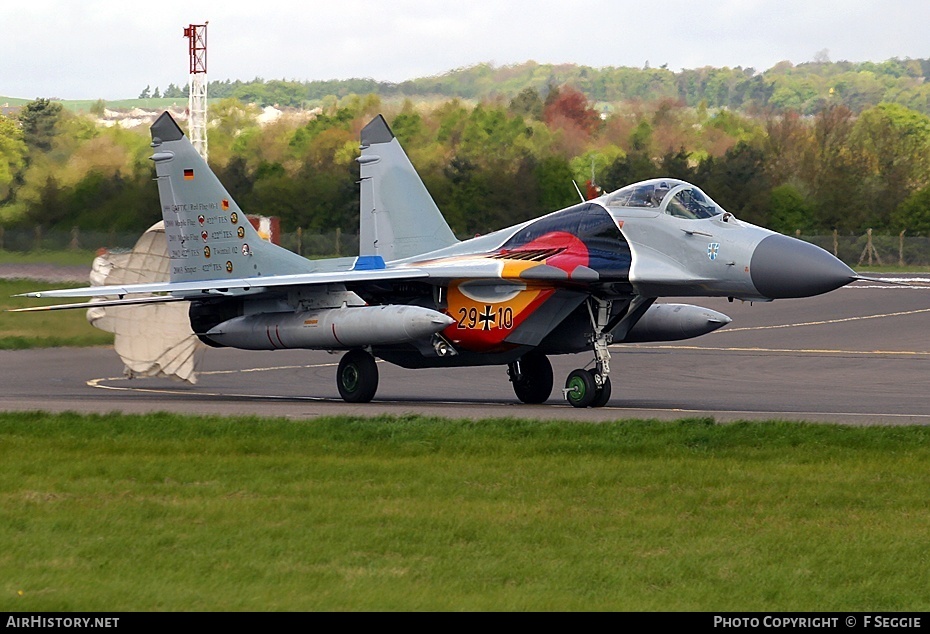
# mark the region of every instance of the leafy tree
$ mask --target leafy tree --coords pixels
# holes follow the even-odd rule
[[[815,229],[814,208],[794,185],[786,183],[772,189],[770,195],[770,212],[768,224],[768,228],[787,234],[793,233],[797,231],[808,232]]]
[[[52,146],[52,140],[56,133],[56,127],[62,115],[62,105],[57,102],[52,102],[48,99],[39,98],[25,105],[19,113],[19,118],[23,132],[23,139],[28,147],[34,151],[49,151]]]
[[[643,118],[636,126],[630,134],[629,142],[632,153],[651,153],[652,145],[653,127]]]
[[[447,204],[444,208],[446,218],[453,230],[458,233],[472,235],[479,232],[483,233],[492,230],[491,220],[487,212],[488,184],[476,165],[464,157],[454,157],[447,166],[444,175],[449,184],[447,195]]]
[[[532,128],[526,125],[522,117],[516,116],[511,118],[502,107],[479,103],[470,114],[464,125],[458,154],[478,165],[493,165],[495,169],[512,172],[512,167],[528,154],[529,140],[533,133]]]
[[[168,87],[166,89],[163,94],[163,98],[186,98],[187,95],[177,86],[173,83],[169,83]]]
[[[633,183],[652,178],[663,176],[659,169],[646,154],[640,151],[617,157],[607,168],[604,172],[604,181],[602,186],[605,191],[612,191]]]
[[[12,119],[0,115],[0,201],[7,199],[10,195],[13,182],[25,165],[27,150],[22,131]]]
[[[260,111],[256,105],[246,105],[236,99],[230,98],[224,98],[210,103],[210,112],[211,126],[209,131],[210,149],[210,162],[213,167],[221,167],[236,158],[237,143],[241,152],[243,146],[247,145],[248,139],[259,131],[259,126],[256,118]],[[242,158],[240,153],[237,157]]]
[[[687,146],[694,147],[697,141],[694,131],[697,123],[692,112],[684,106],[682,102],[666,98],[659,101],[651,119],[652,131],[652,145],[657,153],[674,153],[679,149]]]
[[[906,230],[913,233],[915,232],[924,235],[930,235],[930,184],[912,193],[892,214],[892,227],[897,231]]]
[[[139,94],[138,99],[147,99],[151,97],[150,85],[147,85],[143,91]]]
[[[793,178],[800,178],[805,167],[805,156],[811,152],[812,138],[810,127],[804,122],[796,111],[789,111],[781,115],[767,118],[765,123],[766,131],[764,144],[767,156],[766,168],[773,183],[777,185],[786,183]]]
[[[619,158],[625,157],[625,151],[614,145],[609,145],[593,150],[589,150],[580,155],[570,159],[571,172],[575,180],[580,186],[594,180],[593,184],[603,189],[605,172],[612,163]]]
[[[433,114],[434,118],[438,119],[439,127],[436,139],[441,143],[447,144],[453,151],[458,148],[470,113],[466,107],[457,99],[453,99],[438,107]]]
[[[125,231],[132,230],[141,231],[151,225],[160,215],[157,200],[157,190],[150,176],[136,176],[124,177],[119,174],[109,175],[93,170],[72,186],[62,186],[50,179],[41,201],[41,207],[33,210],[33,220],[55,229],[68,230],[75,226],[102,231],[106,230]]]
[[[736,113],[728,109],[721,109],[712,116],[707,124],[709,127],[719,129],[737,141],[752,142],[759,139],[763,132],[762,128],[755,122],[748,117]]]
[[[329,114],[319,114],[303,126],[294,131],[293,136],[289,144],[293,152],[301,156],[310,150],[315,139],[326,130],[336,128],[348,132],[350,125],[355,119],[354,112],[347,108],[336,108]]]
[[[423,144],[426,140],[427,132],[423,121],[423,117],[412,108],[405,107],[404,111],[397,115],[391,123],[391,129],[402,145],[406,147],[415,147]]]
[[[152,95],[153,98],[161,98],[161,95],[159,87],[156,87]]]
[[[765,226],[768,221],[770,184],[763,168],[765,157],[762,149],[745,142],[740,142],[720,158],[708,157],[700,163],[694,177],[695,184],[706,190],[724,209],[749,222]]]
[[[537,90],[532,87],[527,87],[511,100],[508,107],[511,113],[531,118],[538,120],[542,120],[544,106],[543,102]]]
[[[834,229],[857,232],[868,227],[868,198],[864,189],[868,174],[867,161],[860,149],[850,141],[854,123],[854,115],[851,110],[843,106],[833,106],[820,111],[814,119],[811,148],[806,158],[800,179],[809,188],[820,227],[829,230]]]
[[[692,166],[689,152],[684,147],[680,147],[677,152],[668,152],[659,160],[659,168],[663,175],[670,178],[674,178],[686,181],[693,181],[695,176],[695,170]]]
[[[381,112],[382,108],[381,98],[377,94],[371,93],[365,94],[349,93],[338,100],[338,107],[347,110],[355,118],[364,117],[366,123],[373,117]],[[413,106],[411,101],[411,111]]]
[[[238,202],[242,205],[252,191],[254,184],[254,180],[248,169],[246,161],[243,157],[238,155],[233,157],[226,163],[214,168],[215,173],[220,181],[225,187],[234,200]]]
[[[563,157],[551,156],[544,159],[537,164],[535,170],[535,176],[538,183],[539,195],[539,203],[542,209],[550,211],[559,209],[578,202],[578,196],[573,184],[573,175],[570,165]]]
[[[563,86],[557,90],[551,91],[546,100],[542,119],[551,127],[561,121],[568,121],[587,133],[592,134],[600,124],[600,117],[598,112],[593,108],[589,106],[587,98],[579,91],[569,86]]]
[[[913,111],[901,105],[884,103],[862,112],[855,124],[849,140],[859,146],[868,158],[871,177],[869,181],[872,204],[872,216],[882,225],[887,224],[891,214],[912,192],[930,183],[930,117]]]

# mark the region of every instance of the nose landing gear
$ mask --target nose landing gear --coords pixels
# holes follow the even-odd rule
[[[591,296],[586,303],[593,331],[589,336],[595,359],[595,366],[594,370],[578,369],[571,372],[566,380],[563,396],[572,406],[580,408],[591,407],[603,407],[610,399],[612,390],[609,376],[610,370],[610,353],[608,348],[616,332],[623,339],[631,328],[654,302],[655,298],[634,297],[629,303],[626,309],[611,318],[611,301]]]

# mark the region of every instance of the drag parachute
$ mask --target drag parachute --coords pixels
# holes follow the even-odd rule
[[[124,363],[126,376],[161,376],[175,378],[192,383],[197,381],[196,369],[203,346],[192,331],[188,316],[189,302],[97,307],[88,308],[87,319],[92,325],[102,330],[115,333],[115,350]],[[103,252],[94,259],[90,279],[92,286],[119,285],[169,281],[169,261],[164,223],[160,221],[148,229],[129,252]]]

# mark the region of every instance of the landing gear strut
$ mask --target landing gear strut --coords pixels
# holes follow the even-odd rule
[[[366,403],[371,401],[377,390],[379,377],[376,363],[374,357],[365,350],[354,349],[347,352],[339,362],[336,377],[337,386],[341,397],[347,402],[358,403]]]
[[[531,351],[516,361],[508,365],[508,375],[516,395],[520,401],[530,404],[537,404],[545,402],[550,396],[553,385],[553,374],[551,364],[545,355],[535,351]]]
[[[595,369],[591,371],[584,369],[576,369],[569,374],[563,391],[566,399],[572,406],[580,408],[590,407],[603,407],[608,401],[611,394],[611,388],[609,376],[610,368],[610,355],[608,347],[613,340],[608,328],[610,317],[611,301],[592,297],[586,303],[593,330],[588,340],[592,345],[595,358]]]
[[[593,348],[595,365],[594,370],[578,369],[569,374],[563,392],[564,397],[573,407],[601,407],[607,404],[611,396],[610,367],[610,353],[608,347],[613,340],[613,333],[617,333],[622,339],[645,312],[654,302],[656,298],[635,297],[630,301],[626,309],[611,318],[611,301],[592,296],[587,300],[586,305],[593,331],[589,336],[589,341]]]

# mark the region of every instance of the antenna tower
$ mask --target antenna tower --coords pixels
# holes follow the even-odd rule
[[[193,146],[206,161],[208,157],[207,130],[207,28],[208,22],[198,25],[192,24],[184,28],[184,36],[189,40],[189,70],[190,74],[189,85],[189,137]]]

